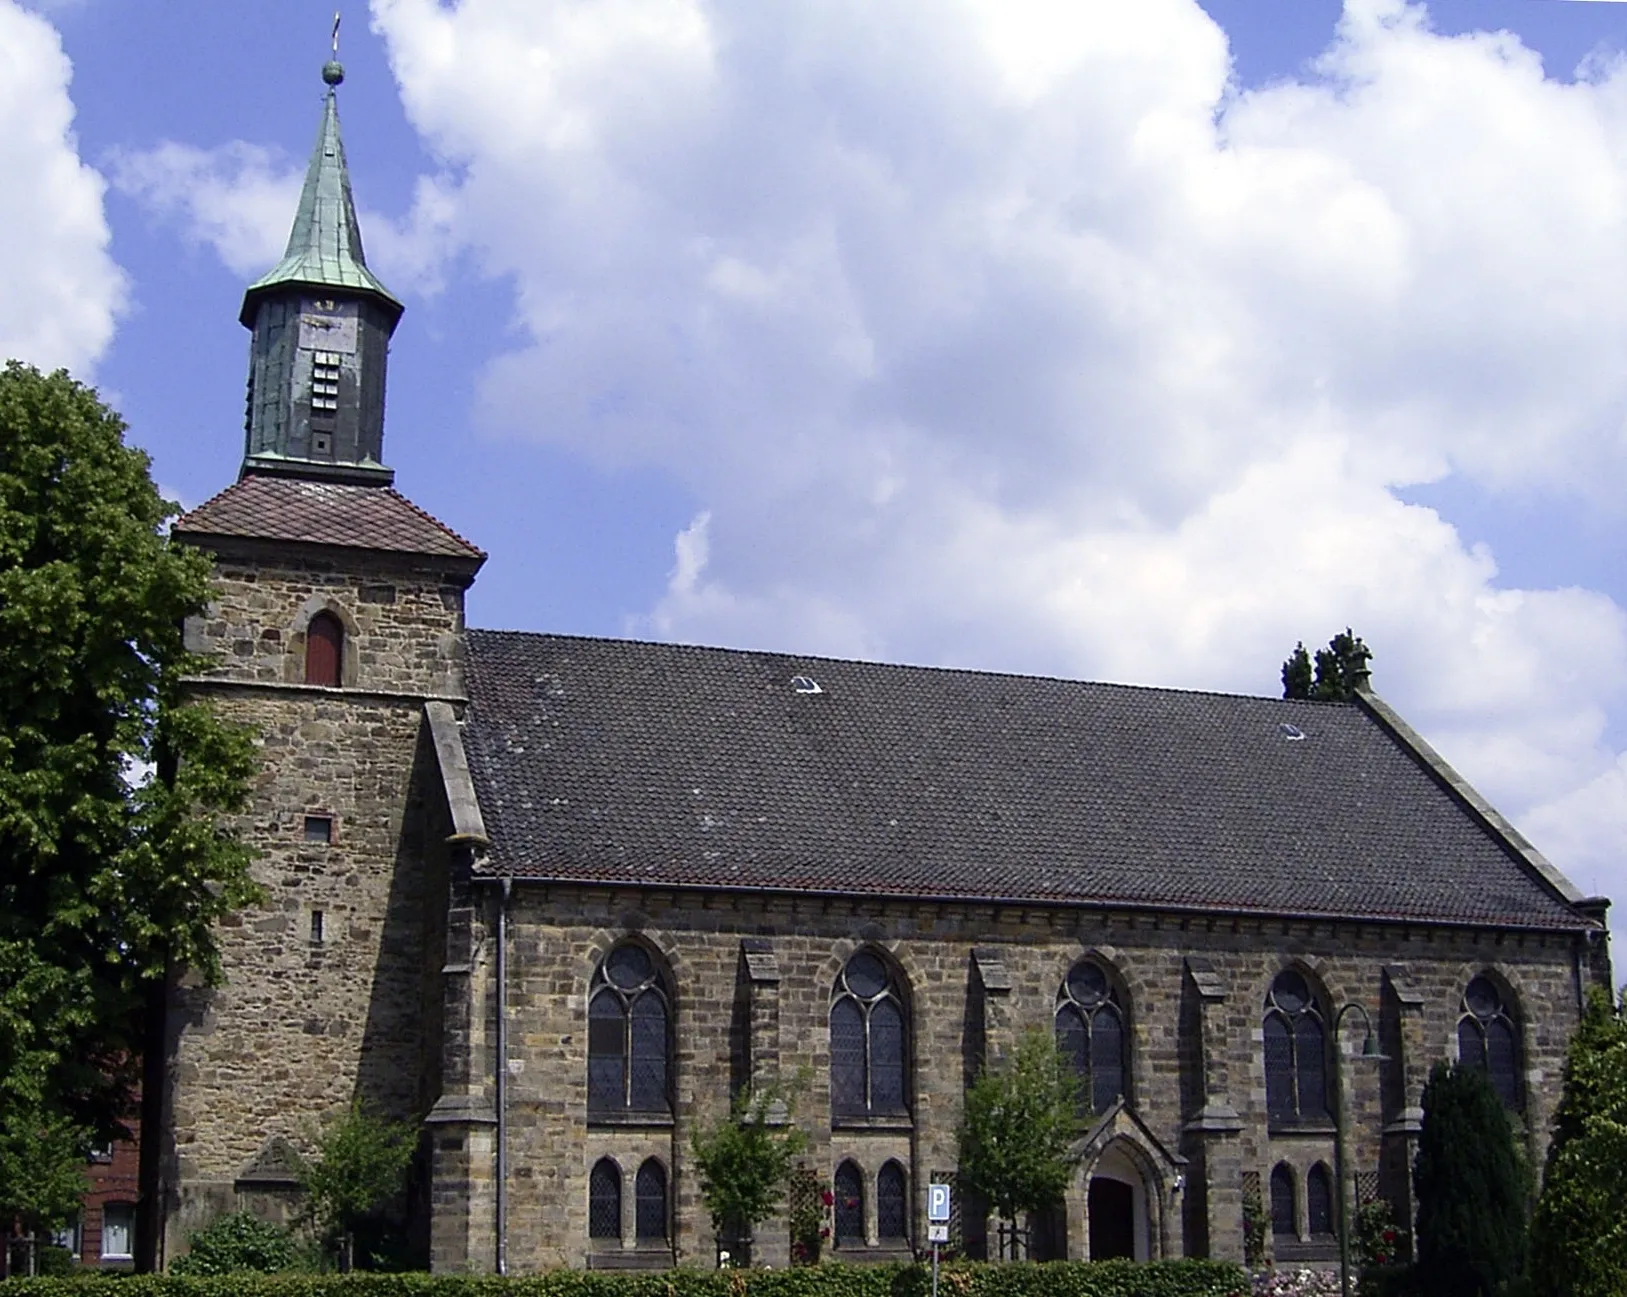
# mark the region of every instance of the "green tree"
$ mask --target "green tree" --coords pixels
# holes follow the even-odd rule
[[[1011,1060],[998,1071],[984,1071],[967,1091],[963,1122],[959,1131],[959,1176],[966,1187],[983,1198],[1015,1231],[1018,1218],[1025,1213],[1044,1210],[1060,1202],[1079,1159],[1073,1149],[1079,1137],[1079,1080],[1055,1045],[1053,1033],[1035,1027],[1021,1035]]]
[[[794,1123],[794,1098],[778,1086],[743,1090],[732,1103],[729,1114],[711,1125],[698,1127],[690,1137],[701,1195],[720,1245],[744,1246],[754,1226],[774,1215],[785,1196],[796,1158],[807,1147],[807,1137]]]
[[[27,1235],[46,1235],[70,1223],[77,1215],[88,1184],[85,1168],[91,1140],[87,1131],[61,1115],[36,1108],[31,1111],[13,1107],[0,1127],[0,1222],[19,1222]]]
[[[1580,1027],[1571,1040],[1544,1180],[1532,1225],[1530,1274],[1534,1291],[1554,1297],[1603,1297],[1627,1292],[1627,1002],[1614,1006],[1603,989],[1592,991]]]
[[[213,923],[253,898],[248,850],[220,827],[218,816],[241,809],[255,761],[250,737],[183,695],[183,679],[201,665],[182,645],[182,622],[208,605],[210,564],[205,556],[168,543],[163,528],[174,507],[159,497],[144,454],[123,444],[123,423],[92,391],[59,372],[49,375],[11,361],[0,373],[0,1129],[15,1130],[41,1112],[58,1113],[106,1137],[118,1127],[146,992],[178,964],[217,977]]]
[[[1515,1144],[1512,1125],[1483,1067],[1436,1063],[1423,1094],[1423,1117],[1414,1169],[1417,1210],[1416,1253],[1422,1290],[1445,1297],[1490,1297],[1523,1271],[1530,1180]]]
[[[327,1124],[317,1137],[315,1160],[303,1164],[299,1181],[306,1196],[305,1217],[314,1224],[337,1257],[341,1270],[350,1271],[355,1266],[358,1234],[379,1237],[380,1213],[401,1193],[418,1140],[415,1123],[388,1119],[371,1112],[357,1099],[343,1115]],[[362,1258],[365,1268],[382,1268],[387,1258],[376,1251],[366,1251]]]
[[[1310,655],[1301,641],[1282,666],[1283,698],[1290,699],[1349,701],[1360,687],[1365,687],[1370,676],[1368,664],[1373,656],[1370,649],[1347,627],[1345,631],[1334,636],[1326,649],[1316,651],[1314,671]]]

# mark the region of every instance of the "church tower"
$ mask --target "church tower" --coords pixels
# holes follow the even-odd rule
[[[225,717],[250,727],[264,760],[236,829],[256,851],[261,903],[222,922],[223,984],[212,988],[184,976],[169,998],[151,1241],[160,1267],[181,1253],[190,1234],[224,1212],[247,1209],[274,1219],[292,1211],[297,1195],[291,1151],[307,1143],[311,1130],[357,1101],[392,1118],[420,1117],[437,1097],[450,826],[436,768],[430,717],[443,724],[464,706],[465,597],[485,554],[397,492],[382,457],[389,340],[404,308],[366,264],[339,127],[337,93],[344,72],[329,61],[321,122],[284,258],[246,291],[240,318],[251,334],[245,453],[238,481],[175,523],[174,538],[209,553],[215,564],[215,603],[187,627],[188,644],[211,664],[189,687]]]

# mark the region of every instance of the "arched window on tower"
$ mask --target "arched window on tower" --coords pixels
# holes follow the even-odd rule
[[[594,974],[588,1012],[588,1117],[621,1113],[668,1114],[671,1110],[669,1082],[671,1047],[669,1002],[651,954],[638,942],[623,942],[609,952]]]
[[[619,1240],[621,1236],[621,1170],[613,1159],[606,1157],[598,1161],[591,1171],[589,1189],[589,1238],[596,1240]]]
[[[1327,1047],[1323,1015],[1304,975],[1290,968],[1277,976],[1267,997],[1263,1027],[1269,1120],[1276,1125],[1329,1119]]]
[[[1482,975],[1470,981],[1463,995],[1457,1031],[1460,1063],[1486,1068],[1493,1087],[1507,1109],[1518,1111],[1523,1103],[1519,1077],[1519,1057],[1517,1029],[1504,997],[1491,979]]]
[[[1081,1112],[1100,1113],[1127,1091],[1128,1068],[1125,1017],[1122,1003],[1105,970],[1095,962],[1087,960],[1073,965],[1058,994],[1055,1021],[1057,1047],[1079,1076]]]
[[[1278,1239],[1297,1240],[1294,1178],[1291,1170],[1286,1163],[1279,1163],[1273,1170],[1270,1177],[1271,1226],[1273,1235]]]
[[[863,1174],[853,1161],[844,1161],[837,1169],[833,1182],[834,1210],[834,1244],[838,1248],[864,1245],[864,1187]]]
[[[342,683],[343,644],[344,632],[339,619],[330,612],[323,611],[313,616],[307,626],[305,648],[305,684],[336,687]]]
[[[830,1016],[831,1106],[835,1116],[900,1115],[908,1112],[907,1021],[900,987],[885,961],[872,950],[861,950],[848,961],[834,987]]]

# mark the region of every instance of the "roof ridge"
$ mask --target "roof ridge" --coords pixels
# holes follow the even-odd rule
[[[1142,693],[1176,694],[1185,697],[1206,697],[1286,704],[1295,707],[1354,710],[1354,704],[1344,701],[1284,699],[1235,691],[1142,684],[1003,669],[955,666],[864,658],[846,658],[789,651],[578,633],[469,627],[469,635],[564,640],[645,647],[677,648],[706,653],[785,658],[812,664],[825,663],[840,666],[860,666],[1009,680],[1044,681]]]

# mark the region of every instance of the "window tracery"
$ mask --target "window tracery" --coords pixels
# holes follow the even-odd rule
[[[1500,990],[1490,978],[1480,975],[1470,981],[1462,998],[1457,1029],[1459,1062],[1484,1068],[1505,1108],[1518,1111],[1522,1105],[1519,1069],[1517,1028]]]
[[[1100,1113],[1127,1091],[1128,1067],[1125,1015],[1121,1000],[1106,971],[1094,961],[1084,960],[1072,966],[1058,993],[1055,1021],[1056,1045],[1080,1079],[1080,1104],[1082,1112]]]
[[[832,1109],[835,1116],[902,1115],[908,1111],[906,1014],[900,988],[887,963],[873,951],[863,949],[850,958],[837,979],[829,1017]]]
[[[588,1014],[588,1109],[590,1117],[625,1113],[670,1115],[670,1014],[667,994],[650,952],[637,942],[622,942],[607,954],[594,974]]]
[[[1327,1040],[1324,1016],[1305,976],[1292,968],[1278,975],[1267,996],[1264,1019],[1264,1034],[1268,1116],[1272,1124],[1329,1120]]]

